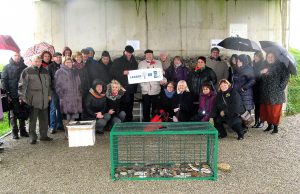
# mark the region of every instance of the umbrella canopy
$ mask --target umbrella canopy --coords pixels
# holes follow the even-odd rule
[[[289,70],[292,75],[297,75],[296,62],[295,58],[283,47],[282,46],[275,42],[269,41],[259,41],[262,49],[266,52],[271,52],[275,54],[278,60],[284,64]]]
[[[227,38],[226,38],[219,43],[218,46],[220,46],[224,48],[229,49],[240,51],[244,51],[253,52],[259,51],[261,50],[258,44],[255,42],[251,40],[242,38],[240,37],[229,37]]]
[[[18,46],[15,42],[11,36],[7,35],[0,35],[0,49],[5,50],[10,50],[16,52],[20,52],[20,50]]]
[[[54,47],[51,45],[45,42],[40,42],[42,43],[36,44],[33,46],[27,49],[23,57],[24,57],[24,61],[26,65],[30,65],[30,61],[31,57],[35,55],[39,55],[44,51],[48,51],[53,55],[55,51]]]

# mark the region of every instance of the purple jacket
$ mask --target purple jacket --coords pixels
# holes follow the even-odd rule
[[[60,100],[60,104],[61,112],[64,114],[74,114],[81,113],[82,111],[82,102],[81,83],[80,78],[78,72],[74,69],[70,69],[64,65],[62,65],[60,69],[55,73],[55,89],[58,95]]]
[[[171,65],[166,71],[165,76],[168,81],[174,81],[176,83],[181,80],[183,80],[187,81],[189,73],[189,69],[186,66],[182,65],[176,68],[175,69],[174,65]]]
[[[199,107],[198,112],[201,112],[205,110],[205,116],[200,120],[204,122],[205,122],[209,121],[210,117],[210,114],[215,103],[216,95],[214,92],[210,92],[210,93],[206,95],[202,93],[200,96],[199,103]]]

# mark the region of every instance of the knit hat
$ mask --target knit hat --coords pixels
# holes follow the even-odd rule
[[[133,53],[134,52],[134,48],[130,45],[128,45],[125,47],[125,51],[130,52],[128,53]]]
[[[95,53],[94,49],[91,47],[90,47],[85,48],[89,51],[93,51],[91,52]]]

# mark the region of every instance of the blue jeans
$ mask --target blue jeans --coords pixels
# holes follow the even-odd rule
[[[50,107],[50,128],[55,129],[63,129],[62,118],[60,110],[59,99],[58,95],[55,93],[54,93],[51,98]]]

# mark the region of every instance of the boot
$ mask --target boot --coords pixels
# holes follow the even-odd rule
[[[263,131],[266,132],[272,130],[274,127],[272,124],[268,124],[268,127]]]
[[[273,134],[278,133],[278,125],[274,125],[274,128],[272,132],[270,133]]]
[[[29,135],[25,128],[21,129],[20,130],[20,136],[23,137],[29,137]]]
[[[12,135],[13,139],[19,139],[18,132],[19,130],[17,128],[13,128],[12,131]]]

